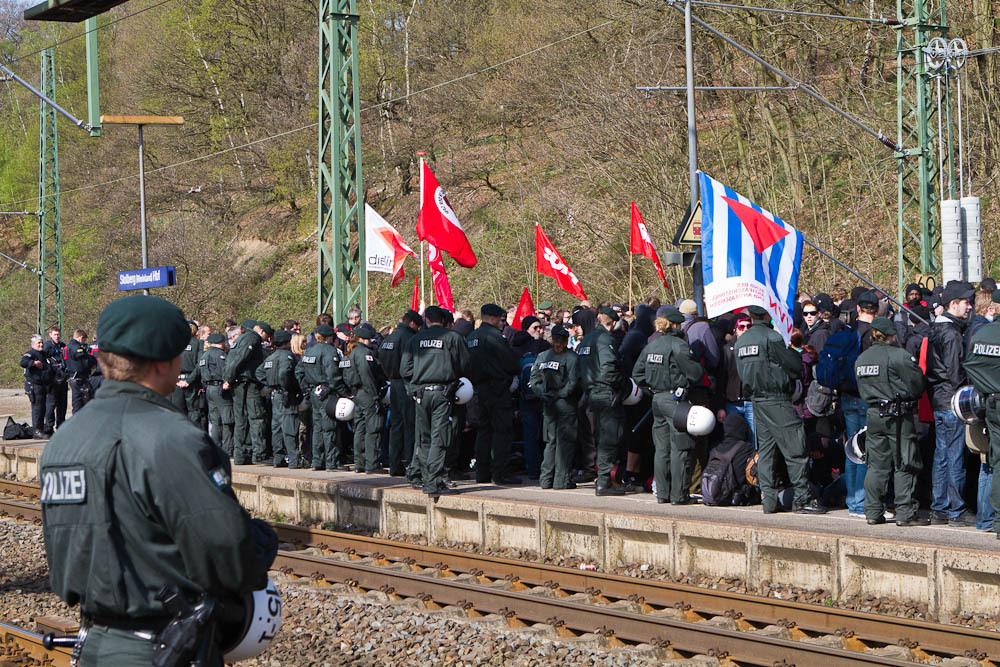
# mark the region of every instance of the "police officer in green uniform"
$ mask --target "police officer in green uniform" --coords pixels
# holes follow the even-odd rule
[[[734,348],[739,378],[752,398],[758,453],[758,480],[762,495],[764,513],[778,512],[778,500],[773,471],[776,451],[784,458],[790,479],[795,490],[793,509],[799,513],[825,513],[827,509],[810,500],[806,477],[807,453],[803,423],[793,409],[791,398],[796,379],[801,376],[802,362],[799,353],[787,347],[782,337],[772,327],[768,310],[755,305],[747,308],[753,325],[738,340]]]
[[[200,423],[200,412],[197,405],[198,393],[202,387],[190,377],[197,367],[203,347],[202,341],[197,338],[197,324],[193,321],[188,321],[190,332],[190,339],[181,355],[181,367],[175,390],[170,396],[170,400],[179,411],[188,415],[189,419],[195,423]]]
[[[689,504],[689,489],[693,463],[694,438],[686,432],[681,432],[674,426],[673,419],[678,400],[686,398],[687,390],[697,385],[705,371],[695,358],[680,329],[686,318],[677,309],[666,307],[658,315],[654,325],[662,335],[648,343],[641,352],[632,370],[632,377],[641,389],[653,392],[654,477],[658,503]]]
[[[894,483],[896,524],[902,526],[929,525],[930,520],[917,518],[917,505],[913,498],[917,476],[922,466],[915,436],[913,416],[918,400],[924,389],[924,376],[915,359],[907,351],[889,344],[897,332],[893,322],[885,317],[876,317],[871,323],[871,346],[856,359],[855,368],[859,395],[869,406],[867,414],[865,497],[865,513],[869,526],[886,523],[883,498],[886,494],[891,474]]]
[[[423,319],[415,310],[407,310],[394,330],[380,345],[378,358],[390,383],[390,425],[388,454],[389,474],[393,476],[406,476],[408,481],[414,483],[419,477],[419,471],[414,470],[411,464],[414,446],[415,422],[415,403],[407,392],[405,382],[400,374],[400,364],[403,352],[408,342],[423,326]]]
[[[419,469],[422,489],[433,499],[453,491],[445,479],[445,459],[453,437],[451,418],[455,390],[459,379],[468,373],[470,361],[465,339],[459,334],[444,327],[447,312],[437,306],[428,306],[424,313],[425,327],[408,342],[401,361],[401,375],[407,382],[409,394],[416,399],[416,440],[414,460]]]
[[[344,371],[344,381],[351,390],[355,406],[353,419],[355,471],[373,474],[385,471],[378,467],[379,446],[383,417],[381,410],[381,400],[387,386],[382,368],[374,354],[371,345],[376,333],[370,324],[363,323],[352,330],[351,335],[355,339],[348,356],[349,368]]]
[[[198,365],[191,375],[193,382],[197,382],[204,386],[208,405],[209,434],[214,443],[222,448],[229,457],[233,457],[233,434],[234,424],[232,390],[222,388],[226,361],[226,353],[223,346],[225,335],[221,333],[212,333],[207,338],[208,347],[201,354]]]
[[[568,348],[569,332],[558,323],[551,330],[551,348],[540,353],[532,367],[529,385],[543,400],[543,436],[545,444],[540,470],[540,486],[544,489],[576,489],[576,484],[570,480],[570,471],[577,444],[577,409],[580,391],[578,360],[576,353]]]
[[[621,404],[622,395],[630,385],[627,372],[623,369],[617,341],[610,332],[620,318],[612,308],[604,308],[597,314],[597,327],[583,338],[577,350],[579,361],[581,384],[586,396],[587,403],[593,415],[593,424],[598,472],[594,494],[599,496],[620,495],[638,490],[631,486],[619,487],[613,485],[611,475],[622,434],[624,414]]]
[[[513,401],[510,389],[513,378],[519,374],[521,369],[517,357],[501,333],[506,323],[506,310],[495,304],[490,303],[481,306],[481,325],[469,334],[466,339],[471,363],[470,374],[478,399],[480,418],[475,442],[476,480],[481,483],[492,481],[498,484],[518,484],[522,481],[507,472],[512,441],[513,419]]]
[[[156,596],[165,587],[174,587],[192,601],[205,595],[216,602],[215,625],[221,627],[244,620],[243,596],[266,585],[267,572],[277,552],[277,538],[266,523],[252,519],[238,502],[230,484],[231,469],[225,454],[197,427],[175,409],[168,398],[174,389],[190,329],[179,308],[157,297],[138,295],[113,301],[100,315],[97,328],[101,348],[100,363],[107,380],[87,409],[65,424],[46,446],[40,461],[45,546],[52,588],[68,605],[81,607],[79,666],[150,666],[158,649],[157,635],[172,619]],[[220,649],[211,632],[201,632],[196,642],[208,652],[207,665],[222,666]]]
[[[312,439],[312,469],[317,470],[336,470],[338,465],[339,449],[335,421],[326,413],[325,404],[331,392],[341,395],[347,395],[348,391],[343,382],[339,367],[339,354],[331,343],[336,340],[336,333],[333,327],[322,323],[314,332],[316,342],[307,349],[295,370],[295,375],[304,394],[309,396],[312,407],[313,426]]]
[[[271,425],[273,460],[273,467],[287,467],[297,469],[302,467],[297,444],[299,420],[298,406],[300,398],[298,383],[295,376],[296,360],[290,349],[292,331],[280,330],[273,333],[274,350],[257,369],[256,374],[257,380],[270,389],[270,399],[272,408]]]
[[[260,391],[260,385],[256,379],[256,370],[263,361],[262,338],[253,328],[259,324],[252,320],[246,320],[241,325],[243,332],[236,340],[227,356],[223,387],[232,390],[234,417],[234,464],[265,463],[264,409]]]
[[[964,367],[972,383],[986,400],[986,422],[989,434],[990,446],[988,462],[994,471],[989,496],[990,503],[996,514],[992,528],[1000,540],[1000,319],[995,319],[992,323],[979,327],[970,340]],[[994,303],[1000,304],[1000,289],[993,291],[992,299]]]

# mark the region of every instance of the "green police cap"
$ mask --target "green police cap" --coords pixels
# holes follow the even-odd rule
[[[889,318],[883,317],[875,317],[871,323],[872,328],[888,336],[896,335],[897,331],[893,323]]]
[[[273,333],[273,338],[275,345],[281,345],[287,343],[291,341],[292,333],[291,331],[283,330],[279,330]]]
[[[365,339],[372,339],[375,337],[376,333],[372,326],[367,323],[363,323],[353,329],[352,333],[358,338]]]
[[[1000,303],[1000,289],[998,289],[993,291],[992,296],[992,301],[995,303]]]
[[[879,302],[879,298],[876,292],[869,290],[860,295],[857,300],[857,305],[867,307],[877,307]]]
[[[159,297],[143,295],[134,295],[111,302],[101,313],[98,320],[97,333],[101,351],[158,361],[172,360],[180,354],[189,343],[191,334],[187,320],[177,306]]]
[[[604,315],[608,316],[613,321],[617,322],[620,318],[619,314],[613,309],[609,307],[604,307],[599,312]]]
[[[481,316],[502,317],[506,316],[506,310],[498,305],[491,303],[482,305],[481,310]]]
[[[262,331],[269,336],[273,336],[275,332],[273,328],[267,323],[262,321],[258,321],[256,325]]]
[[[565,328],[559,325],[555,325],[551,331],[551,337],[563,337],[568,338],[570,334]]]
[[[211,333],[207,338],[207,342],[211,344],[217,344],[225,342],[225,335],[221,333]]]
[[[541,302],[538,307],[539,310],[548,310],[553,308],[553,303],[550,301],[546,300]]]
[[[762,307],[757,305],[752,305],[747,308],[747,310],[750,314],[756,316],[765,316],[769,315],[768,311]]]
[[[677,309],[672,307],[667,307],[663,316],[670,322],[679,324],[685,322],[685,315]]]
[[[240,326],[245,330],[248,331],[252,330],[257,324],[257,322],[251,319],[247,319],[242,322]]]
[[[322,324],[315,329],[315,333],[326,338],[331,337],[335,335],[335,331],[333,327],[327,324]]]

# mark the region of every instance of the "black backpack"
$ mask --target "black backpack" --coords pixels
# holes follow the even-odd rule
[[[3,431],[3,440],[32,439],[34,436],[29,425],[25,423],[19,424],[14,421],[12,417],[8,417],[7,422]]]
[[[753,444],[743,441],[721,442],[712,450],[702,475],[701,487],[703,504],[712,506],[729,505],[733,504],[733,495],[746,484],[746,466],[754,452]]]

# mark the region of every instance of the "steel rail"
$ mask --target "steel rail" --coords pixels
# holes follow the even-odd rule
[[[70,649],[61,648],[45,649],[42,644],[42,635],[5,623],[0,623],[0,651],[7,649],[17,649],[24,653],[27,657],[41,665],[46,665],[50,667],[69,667],[71,655]],[[21,664],[12,662],[9,664]]]
[[[739,593],[721,591],[652,579],[644,579],[491,556],[283,524],[273,524],[280,541],[307,546],[315,546],[367,556],[377,554],[390,558],[409,559],[427,566],[445,561],[454,571],[477,572],[496,578],[512,575],[529,584],[542,585],[555,580],[563,590],[575,592],[597,589],[605,596],[618,599],[640,596],[649,604],[664,607],[686,604],[699,612],[712,615],[724,615],[735,610],[754,623],[775,624],[791,621],[797,627],[810,632],[829,633],[848,627],[860,640],[883,644],[895,644],[902,639],[916,641],[924,650],[961,656],[966,651],[987,654],[995,659],[1000,657],[1000,633],[915,619],[902,618]]]
[[[13,518],[20,520],[35,522],[40,524],[42,520],[42,509],[40,503],[36,503],[10,500],[0,496],[0,517]]]
[[[0,494],[15,495],[22,496],[33,499],[38,499],[40,496],[40,488],[38,484],[21,482],[16,480],[0,479]]]
[[[377,590],[405,597],[417,597],[439,605],[471,608],[480,613],[496,614],[536,623],[559,621],[571,629],[613,636],[618,639],[641,643],[668,642],[671,648],[685,652],[718,656],[724,654],[739,664],[770,665],[783,662],[804,665],[822,664],[826,667],[855,667],[859,665],[913,665],[912,661],[906,661],[868,653],[719,627],[711,624],[681,621],[601,604],[590,604],[552,597],[547,597],[444,577],[435,577],[351,561],[341,561],[280,550],[274,566],[343,583],[366,590]]]

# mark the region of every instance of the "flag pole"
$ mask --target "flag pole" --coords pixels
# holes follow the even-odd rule
[[[424,266],[425,260],[425,242],[421,239],[420,246],[420,256],[419,260],[420,270],[420,293],[421,303],[426,303],[425,294]],[[416,153],[419,157],[419,184],[420,208],[418,212],[418,221],[424,202],[424,152],[420,151]]]
[[[536,261],[535,276],[536,280],[535,299],[536,308],[539,301],[539,294],[540,290],[539,285],[539,276],[537,259],[538,257],[538,234],[537,230],[538,224],[536,221],[535,228],[536,226],[535,241],[535,257]]]
[[[629,256],[629,275],[628,296],[629,298],[627,306],[628,311],[633,309],[633,295],[632,291],[633,285],[633,254],[630,247]]]

